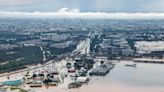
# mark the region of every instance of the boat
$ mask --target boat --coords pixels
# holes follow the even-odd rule
[[[125,66],[130,67],[136,67],[137,64],[125,64]]]

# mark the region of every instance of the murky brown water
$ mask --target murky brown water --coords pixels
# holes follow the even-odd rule
[[[136,68],[132,67],[126,67],[124,64],[128,62],[121,61],[123,62],[117,64],[116,66],[107,76],[103,77],[92,77],[92,79],[88,85],[84,85],[80,88],[76,89],[72,89],[68,90],[69,89],[64,89],[57,87],[46,89],[41,89],[36,91],[41,92],[79,92],[117,92],[164,92],[164,65],[156,64],[147,64],[139,63]]]

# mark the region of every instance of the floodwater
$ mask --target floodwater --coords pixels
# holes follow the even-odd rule
[[[72,89],[67,89],[56,87],[51,88],[47,89],[41,89],[36,91],[41,92],[79,92],[164,92],[164,64],[159,64],[137,63],[137,67],[128,67],[124,65],[128,63],[129,62],[124,61],[120,61],[122,62],[116,64],[115,68],[113,68],[109,74],[103,77],[92,77],[92,79],[89,84],[86,84],[81,87],[82,88]]]

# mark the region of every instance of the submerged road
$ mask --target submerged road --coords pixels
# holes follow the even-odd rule
[[[42,65],[28,68],[23,69],[14,71],[7,73],[0,74],[0,77],[7,77],[7,76],[19,73],[21,73],[34,70],[45,67],[54,63],[60,60],[61,59],[63,58],[61,57],[65,55],[60,55],[60,56],[52,60],[51,60],[48,62]],[[79,48],[75,49],[72,53],[74,55],[79,54],[79,51],[81,53],[82,51],[82,54],[86,54],[89,53],[90,47],[90,40],[91,42],[90,38],[88,38],[84,41],[81,41],[83,42],[79,44]],[[46,59],[45,55],[45,51],[43,51],[43,47],[41,45],[40,48],[43,53],[43,61],[47,60]],[[88,37],[91,37],[92,34],[91,31],[88,35]]]

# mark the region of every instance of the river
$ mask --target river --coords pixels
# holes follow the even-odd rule
[[[92,79],[89,84],[84,85],[80,88],[74,89],[66,89],[58,87],[55,87],[47,89],[38,89],[37,92],[55,92],[53,91],[60,92],[164,92],[164,65],[156,64],[150,64],[138,63],[136,68],[134,67],[126,67],[125,64],[129,62],[124,61],[120,61],[122,62],[116,64],[115,68],[112,69],[110,73],[103,77],[92,77]]]

